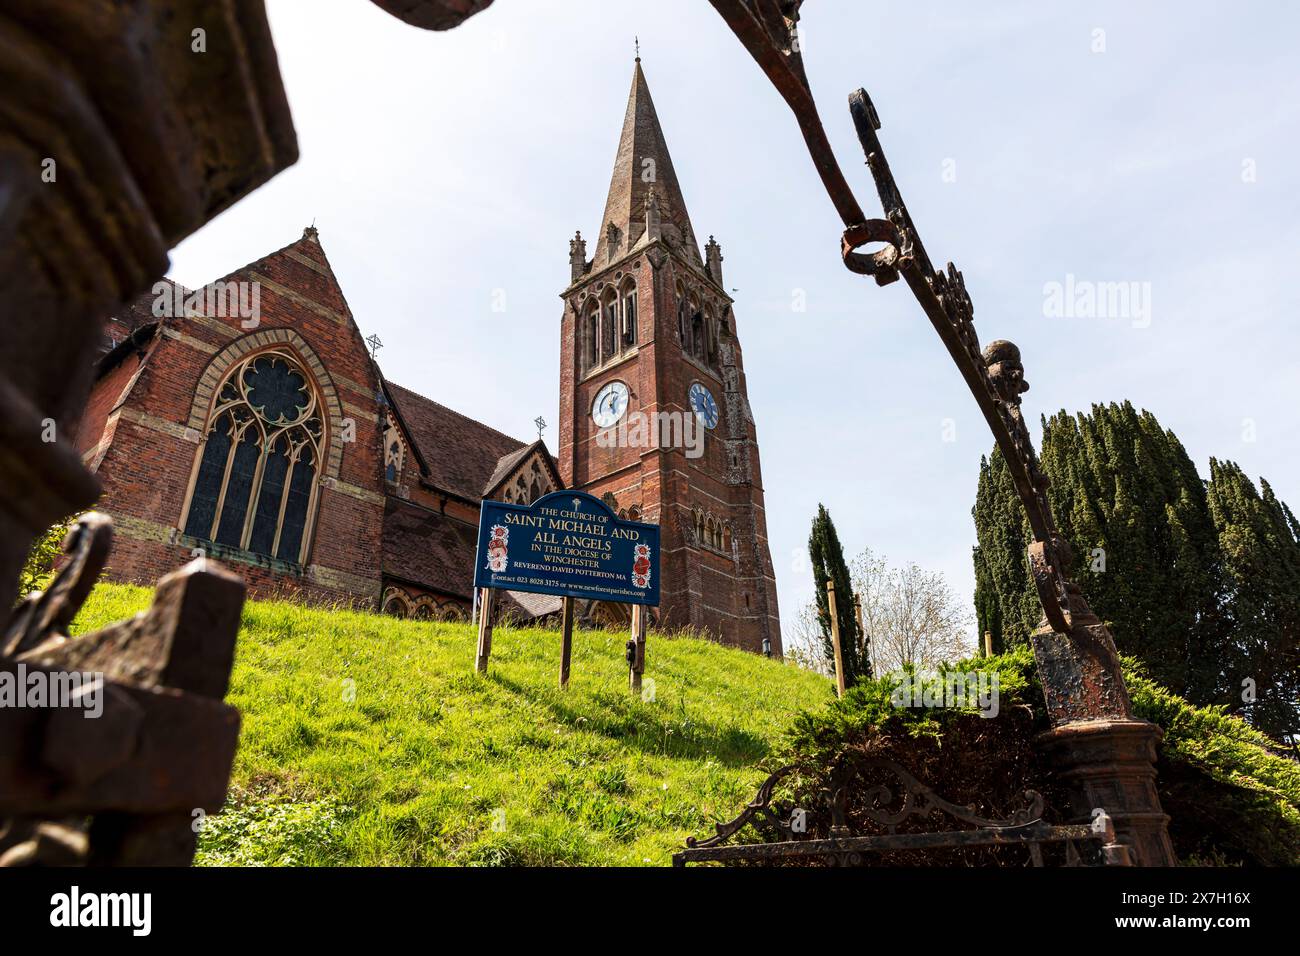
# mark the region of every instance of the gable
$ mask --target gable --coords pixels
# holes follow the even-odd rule
[[[545,494],[565,487],[554,461],[543,443],[539,440],[500,460],[495,473],[482,490],[482,497],[518,503],[530,503]]]
[[[438,489],[469,501],[478,502],[502,459],[527,447],[524,443],[392,382],[385,382],[386,388],[416,454],[424,467],[426,481]]]

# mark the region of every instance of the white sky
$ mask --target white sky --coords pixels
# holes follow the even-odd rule
[[[979,459],[993,444],[970,395],[902,282],[883,288],[845,271],[837,256],[841,229],[785,106],[706,0],[503,0],[459,29],[438,35],[409,28],[363,0],[269,0],[270,16],[303,159],[177,248],[171,276],[194,288],[296,239],[313,219],[363,334],[379,333],[387,377],[524,440],[535,417],[558,421],[559,293],[568,282],[567,241],[579,227],[594,245],[630,83],[634,34],[697,235],[722,242],[760,442],[772,551],[786,629],[813,592],[804,547],[818,500],[829,506],[847,552],[863,548],[942,571],[963,598],[972,592],[973,503]],[[880,212],[845,106],[848,92],[865,85],[882,117],[881,141],[935,265],[953,260],[965,274],[982,343],[1007,337],[1021,346],[1027,370],[1026,417],[1128,398],[1177,432],[1205,477],[1210,456],[1233,459],[1299,507],[1297,398],[1300,394],[1299,282],[1300,71],[1294,49],[1300,7],[1290,3],[1092,2],[1086,11],[1041,2],[885,4],[827,0],[806,4],[801,36],[815,94],[842,165],[869,216]],[[1051,318],[1044,314],[1044,284],[1076,281],[1150,283],[1150,325],[1130,318]],[[505,292],[506,312],[491,311],[496,290]],[[1104,30],[1105,52],[1092,52],[1097,29]],[[955,423],[956,441],[944,441],[944,420]]]

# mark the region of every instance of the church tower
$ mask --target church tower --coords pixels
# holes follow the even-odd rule
[[[604,213],[590,261],[581,234],[570,241],[571,284],[563,292],[559,461],[565,483],[606,499],[620,514],[661,525],[661,626],[701,628],[727,644],[780,656],[781,641],[775,582],[768,543],[756,431],[748,400],[733,302],[723,287],[721,247],[710,237],[702,257],[638,56]]]

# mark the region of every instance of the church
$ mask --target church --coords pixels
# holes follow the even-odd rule
[[[591,259],[580,233],[569,244],[569,284],[561,293],[558,448],[517,440],[386,378],[361,333],[313,227],[297,240],[196,291],[166,281],[106,320],[91,396],[76,435],[78,451],[103,484],[99,508],[113,517],[117,535],[107,577],[146,584],[200,554],[220,561],[245,578],[253,594],[375,608],[397,616],[455,620],[469,617],[480,502],[487,499],[527,503],[555,489],[576,488],[596,495],[625,517],[661,525],[661,604],[653,614],[658,627],[695,627],[726,643],[779,657],[781,641],[775,582],[767,536],[756,429],[747,394],[733,302],[723,287],[721,247],[710,237],[702,256],[638,57],[600,229]],[[497,613],[527,621],[556,613],[558,598],[510,591],[497,597]],[[628,440],[627,419],[639,418],[678,426],[656,431],[652,441]],[[626,607],[606,605],[584,609],[588,618],[614,624],[626,618]]]

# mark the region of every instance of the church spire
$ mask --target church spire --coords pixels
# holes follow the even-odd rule
[[[597,268],[617,259],[651,239],[647,234],[647,207],[652,195],[663,239],[698,265],[702,260],[663,134],[638,57],[635,63],[633,79],[593,264]]]

